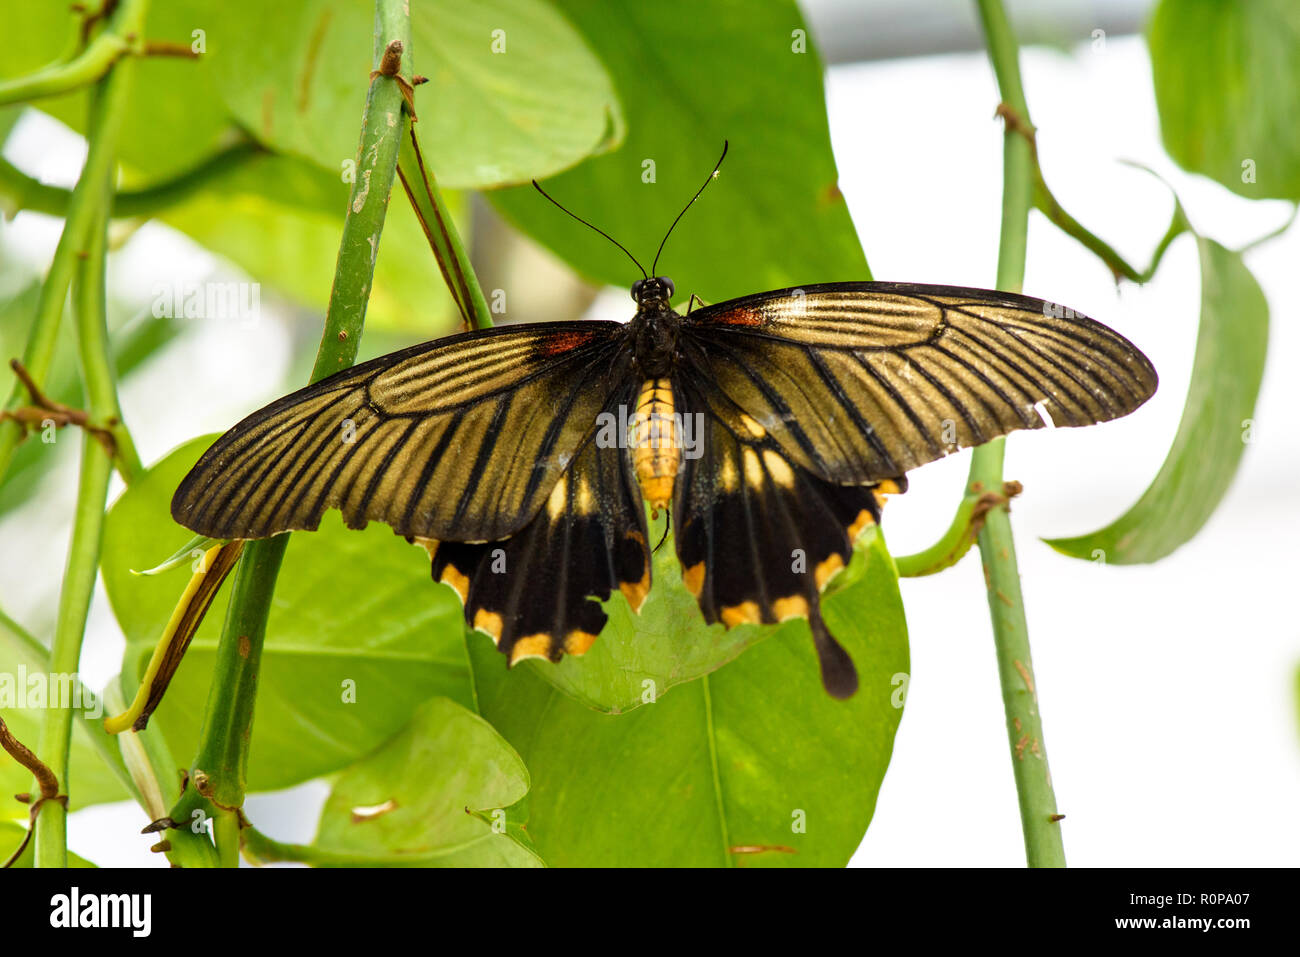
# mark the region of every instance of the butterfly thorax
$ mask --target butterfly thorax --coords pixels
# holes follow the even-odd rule
[[[640,281],[633,286],[633,295],[639,307],[628,328],[636,366],[644,379],[667,375],[671,369],[677,348],[681,317],[671,306],[669,301],[673,288],[671,280],[659,277]]]

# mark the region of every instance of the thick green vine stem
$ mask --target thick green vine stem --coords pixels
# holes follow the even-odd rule
[[[235,573],[230,604],[217,651],[214,677],[208,698],[197,753],[186,788],[170,816],[183,830],[199,811],[214,819],[217,858],[223,866],[237,866],[248,756],[261,656],[274,586],[288,540],[288,534],[247,544]],[[410,126],[405,100],[411,88],[410,28],[406,0],[376,0],[376,74],[372,78],[363,117],[356,177],[349,201],[324,330],[311,379],[316,381],[351,365],[355,360],[373,277],[374,264],[395,174],[400,141]],[[400,60],[400,74],[391,72]]]
[[[977,538],[983,563],[1027,861],[1032,867],[1065,865],[1064,848],[1049,767],[1035,683],[1013,535],[1005,505],[990,509]],[[1008,125],[1004,140],[1004,181],[997,286],[1004,291],[1021,292],[1026,256],[1028,216],[1033,200],[1034,164],[1030,141]],[[1029,116],[1020,76],[1017,42],[1000,0],[976,0],[1003,103],[1028,125]],[[968,486],[971,490],[1001,488],[1005,440],[998,439],[974,450]]]

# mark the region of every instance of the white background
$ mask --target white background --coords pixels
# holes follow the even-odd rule
[[[1295,305],[1300,243],[1295,231],[1247,258],[1273,306],[1270,360],[1244,465],[1224,504],[1195,541],[1154,566],[1108,567],[1063,558],[1037,539],[1092,531],[1123,513],[1155,474],[1175,431],[1187,386],[1198,318],[1199,274],[1193,239],[1180,238],[1151,285],[1117,289],[1104,266],[1034,213],[1024,289],[1110,323],[1146,351],[1161,374],[1157,397],[1128,419],[1095,428],[1019,435],[1009,441],[1006,475],[1026,485],[1013,510],[1046,738],[1070,863],[1077,865],[1296,865],[1300,858],[1300,745],[1295,691],[1300,638],[1297,613],[1300,447],[1300,379],[1288,368],[1300,352]],[[982,53],[834,67],[828,81],[831,128],[844,191],[876,278],[988,286],[995,275],[1001,180],[1001,126],[992,119],[998,96]],[[904,582],[913,660],[908,704],[872,827],[853,861],[859,865],[1022,865],[1024,858],[985,596],[977,556],[943,575]],[[1073,52],[1025,51],[1024,77],[1047,180],[1064,206],[1141,268],[1167,225],[1172,201],[1159,181],[1118,161],[1130,158],[1154,167],[1178,189],[1195,227],[1229,246],[1242,245],[1284,221],[1288,206],[1238,199],[1213,183],[1180,174],[1161,150],[1145,47],[1136,39],[1112,40],[1099,51],[1086,39]],[[233,338],[203,329],[134,379],[122,398],[128,420],[150,424],[136,435],[146,462],[202,430],[218,430],[266,400],[291,347],[284,325],[273,320]],[[0,601],[12,615],[47,636],[65,552],[75,477],[64,473],[25,514],[0,522]],[[969,452],[912,473],[909,493],[891,501],[884,526],[896,555],[927,547],[947,526],[965,481]],[[114,284],[138,294],[159,272],[238,278],[177,234],[149,225],[114,262]],[[99,864],[164,864],[144,840],[122,840],[144,822],[133,803],[74,813],[69,844]],[[6,153],[14,162],[64,185],[73,181],[85,150],[52,123],[28,120]],[[250,798],[250,813],[283,840],[309,840],[325,787],[315,782],[282,796]],[[58,235],[55,220],[25,214],[0,228],[2,252],[44,267]],[[93,684],[116,671],[123,643],[99,590],[82,670]],[[592,315],[626,319],[626,290],[598,299]],[[159,393],[176,397],[164,410],[154,400]]]

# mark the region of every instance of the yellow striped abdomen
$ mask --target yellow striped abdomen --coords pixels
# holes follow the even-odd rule
[[[629,423],[628,442],[636,475],[644,497],[650,504],[656,517],[660,508],[668,508],[671,502],[675,478],[680,462],[681,446],[676,424],[673,394],[670,381],[664,377],[645,381],[639,394],[634,413]]]

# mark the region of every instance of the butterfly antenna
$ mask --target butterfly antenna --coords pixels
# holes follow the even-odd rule
[[[727,153],[729,142],[724,140],[724,147],[721,155],[705,182],[681,211],[673,222],[661,243],[652,266],[651,273],[655,273],[658,260],[670,235],[677,224],[682,218],[690,207],[699,197],[712,180],[718,176],[720,167]]]
[[[642,273],[644,278],[648,278],[648,274],[628,249],[607,233],[569,210],[552,197],[541,187],[534,178],[531,183],[537,191],[564,213],[601,235],[625,253]]]

